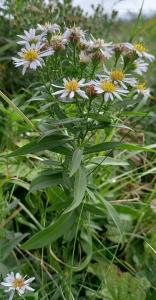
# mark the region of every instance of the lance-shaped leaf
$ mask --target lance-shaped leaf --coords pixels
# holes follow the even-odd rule
[[[61,184],[63,184],[63,179],[62,172],[59,172],[59,173],[47,175],[41,175],[34,179],[31,184],[30,191],[30,192],[34,192],[35,191],[44,189],[50,187],[55,186]]]
[[[87,179],[86,172],[84,168],[85,167],[80,166],[76,174],[75,174],[74,191],[74,199],[70,206],[66,209],[64,213],[70,212],[71,211],[78,207],[81,203],[83,199],[87,186]]]
[[[96,152],[105,151],[113,149],[125,150],[132,151],[139,151],[152,152],[156,152],[156,151],[150,148],[150,146],[141,146],[134,144],[130,144],[118,142],[105,142],[96,145],[90,146],[85,147],[84,152],[84,154],[94,153]]]
[[[42,230],[29,239],[27,242],[22,245],[22,248],[25,249],[29,250],[34,249],[41,248],[55,241],[59,238],[64,235],[65,232],[73,225],[75,221],[75,217],[72,212],[67,214],[64,214],[59,217],[53,224]]]
[[[9,157],[17,156],[21,155],[25,155],[27,154],[40,152],[46,150],[53,150],[57,148],[57,147],[66,146],[64,145],[72,139],[68,136],[60,135],[49,135],[51,136],[47,136],[39,140],[36,140],[27,144],[20,148],[9,154]]]
[[[73,154],[70,168],[70,178],[79,168],[81,163],[83,152],[83,150],[81,149],[76,149]]]

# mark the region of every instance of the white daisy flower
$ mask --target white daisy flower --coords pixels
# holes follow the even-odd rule
[[[97,94],[104,94],[104,100],[107,102],[110,98],[110,100],[114,100],[115,97],[120,100],[122,100],[122,97],[120,96],[125,96],[128,92],[128,90],[123,89],[119,88],[119,86],[115,84],[115,83],[110,80],[103,80],[101,81],[96,81],[95,83],[95,87]]]
[[[113,54],[113,51],[112,42],[106,43],[105,42],[103,39],[94,39],[93,42],[94,42],[92,48],[94,50],[100,50],[104,57],[107,59],[111,58]]]
[[[90,54],[85,51],[81,51],[79,55],[80,63],[85,64],[89,63],[91,60],[92,59],[91,54]]]
[[[68,79],[63,79],[64,85],[62,86],[57,86],[53,84],[53,86],[60,88],[61,88],[61,90],[54,92],[53,95],[61,95],[60,98],[65,98],[69,96],[70,99],[74,98],[75,94],[77,94],[81,97],[85,99],[88,99],[88,97],[85,92],[85,91],[79,89],[87,84],[84,84],[85,79],[82,79],[79,81],[73,78],[72,80]]]
[[[82,31],[80,27],[74,27],[70,28],[67,28],[64,33],[63,35],[64,39],[65,39],[72,42],[80,42],[80,40],[85,39],[85,32],[83,30]]]
[[[15,273],[12,272],[8,274],[7,275],[5,279],[4,277],[4,281],[0,283],[4,288],[6,293],[10,293],[10,295],[9,300],[12,300],[16,291],[19,296],[20,296],[24,294],[27,291],[34,291],[34,289],[30,287],[30,283],[35,279],[34,277],[27,279],[26,280],[26,276],[24,277],[21,276],[20,273],[13,274]]]
[[[61,34],[58,34],[54,35],[51,37],[50,44],[55,51],[60,50],[66,49],[65,48],[65,46],[67,42],[68,41],[64,38],[63,37]]]
[[[108,71],[105,65],[104,67],[103,65],[104,71],[107,74],[97,75],[101,78],[104,78],[106,80],[110,80],[114,82],[115,84],[119,84],[125,89],[127,88],[126,85],[127,84],[131,86],[135,86],[136,84],[136,79],[130,76],[130,74],[126,74],[123,70],[119,69],[115,69],[111,71]]]
[[[24,34],[26,35],[16,35],[22,39],[22,40],[17,42],[17,44],[23,45],[28,44],[26,43],[33,44],[42,43],[45,38],[44,38],[42,34],[40,35],[36,35],[36,30],[31,28],[29,31],[24,30]]]
[[[25,48],[21,49],[21,52],[18,52],[20,58],[12,58],[16,67],[23,66],[22,74],[24,75],[28,67],[29,68],[35,70],[39,67],[42,67],[43,61],[43,57],[45,57],[53,54],[54,52],[54,50],[50,48],[50,49],[43,51],[41,51],[41,50],[44,45],[45,44],[38,44],[34,45],[34,44],[31,45],[26,43]]]
[[[142,96],[149,97],[150,95],[150,90],[148,87],[147,89],[145,83],[138,83],[135,87],[135,91],[139,94],[144,95]]]
[[[146,72],[147,72],[149,64],[143,60],[139,58],[138,59],[134,61],[133,66],[134,64],[134,72],[139,75],[141,75]]]
[[[94,44],[93,40],[87,40],[84,38],[80,38],[80,43],[81,49],[84,49],[90,51],[93,49]]]
[[[144,58],[143,57],[147,59],[151,62],[155,60],[155,57],[147,52],[147,50],[142,43],[138,42],[139,43],[130,44],[132,43],[124,43],[125,47],[126,47],[131,50],[135,51],[140,58]]]
[[[125,54],[129,51],[129,47],[128,49],[126,45],[128,43],[117,43],[113,45],[113,49],[115,52],[120,54],[125,53]]]
[[[60,31],[60,27],[59,25],[54,23],[54,24],[47,22],[48,23],[43,24],[45,25],[37,24],[37,29],[42,32],[42,33],[46,35],[48,32],[51,33],[61,32]]]

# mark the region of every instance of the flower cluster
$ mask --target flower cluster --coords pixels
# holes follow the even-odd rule
[[[19,53],[19,58],[13,58],[16,67],[23,66],[23,75],[28,68],[35,70],[39,67],[45,66],[44,70],[48,69],[49,64],[48,57],[54,56],[53,63],[59,60],[59,64],[56,69],[63,69],[62,65],[64,61],[68,61],[68,65],[64,66],[67,70],[70,65],[74,68],[72,74],[62,71],[61,76],[63,80],[58,79],[56,84],[56,78],[53,78],[53,73],[51,73],[51,86],[53,90],[53,96],[57,96],[61,99],[65,99],[70,102],[73,99],[81,98],[86,100],[91,97],[100,97],[101,93],[105,102],[112,101],[115,99],[121,100],[128,96],[129,93],[134,94],[141,94],[147,97],[151,94],[141,76],[147,71],[150,62],[154,61],[154,56],[150,54],[141,42],[113,44],[113,42],[107,42],[102,39],[96,39],[78,27],[66,28],[62,31],[60,26],[57,24],[46,23],[45,25],[38,24],[36,29],[31,29],[28,31],[24,31],[24,35],[17,35],[20,39],[17,43],[23,47]],[[106,67],[108,59],[110,68]],[[85,75],[83,77],[83,71]]]
[[[4,277],[4,281],[0,284],[5,288],[5,292],[10,294],[9,296],[9,300],[12,300],[14,296],[14,295],[16,291],[18,295],[21,296],[27,291],[34,291],[34,289],[30,287],[30,283],[35,279],[34,277],[27,279],[25,278],[27,277],[22,277],[19,272],[15,274],[12,272],[8,274],[7,275],[5,279]]]

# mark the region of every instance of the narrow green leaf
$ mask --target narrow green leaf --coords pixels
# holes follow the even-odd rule
[[[152,152],[156,152],[156,150],[153,150],[149,147],[151,146],[146,145],[148,146],[141,146],[133,144],[130,144],[122,143],[116,147],[119,148],[117,149],[132,151],[139,151]]]
[[[70,206],[66,209],[64,213],[70,212],[71,211],[78,207],[81,203],[83,199],[86,190],[87,184],[87,180],[86,173],[84,168],[80,166],[80,167],[75,175],[74,190],[74,199]]]
[[[79,168],[81,163],[83,152],[83,150],[81,149],[76,149],[73,154],[70,168],[70,178]]]
[[[73,225],[75,221],[75,216],[74,218],[73,213],[68,213],[70,214],[64,214],[59,217],[53,224],[42,230],[29,239],[27,242],[22,245],[22,248],[26,250],[41,248],[55,241],[59,238]]]
[[[155,150],[152,150],[149,146],[145,146],[145,147],[133,144],[130,144],[118,142],[104,142],[106,143],[102,143],[95,145],[89,147],[89,146],[84,149],[84,153],[87,154],[97,152],[109,150],[114,149],[126,150],[131,151],[140,151],[151,152],[155,152]]]
[[[99,156],[97,157],[93,157],[90,162],[92,163],[99,164],[102,166],[108,165],[121,166],[125,166],[130,164],[125,160],[118,159],[110,157],[104,156]]]
[[[119,142],[104,142],[106,143],[101,143],[96,145],[90,146],[85,147],[84,152],[86,154],[97,152],[109,150],[114,148],[122,144]]]
[[[122,241],[123,229],[119,216],[117,212],[110,202],[106,201],[99,193],[98,196],[98,197],[101,202],[106,208],[110,216],[117,227],[119,232],[121,236],[121,239]]]
[[[34,192],[35,191],[44,189],[50,187],[55,186],[61,184],[63,184],[63,180],[62,173],[56,173],[58,174],[44,175],[39,176],[32,181],[30,189],[30,192]]]
[[[64,118],[66,119],[56,120],[52,120],[51,124],[52,126],[61,125],[69,124],[74,123],[81,122],[84,120],[81,118]]]
[[[8,155],[10,157],[22,155],[26,155],[27,154],[40,152],[46,150],[52,150],[57,147],[62,145],[65,146],[64,144],[71,140],[71,138],[67,136],[59,135],[49,135],[51,136],[47,136],[39,140],[34,141],[27,144],[22,147],[21,147]]]
[[[125,116],[136,117],[141,117],[149,115],[147,114],[149,113],[144,112],[140,112],[139,110],[139,112],[133,111],[123,111],[121,114]]]
[[[1,237],[0,244],[0,260],[1,262],[5,260],[10,254],[17,245],[28,235],[27,233],[23,234],[19,233],[17,233],[13,235],[12,236],[10,239],[4,238],[3,240]]]

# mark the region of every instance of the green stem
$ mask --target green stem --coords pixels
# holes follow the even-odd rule
[[[76,46],[77,45],[73,44],[73,62],[76,70]]]
[[[90,77],[92,79],[94,75],[96,68],[97,65],[94,63],[93,62],[93,66]]]

